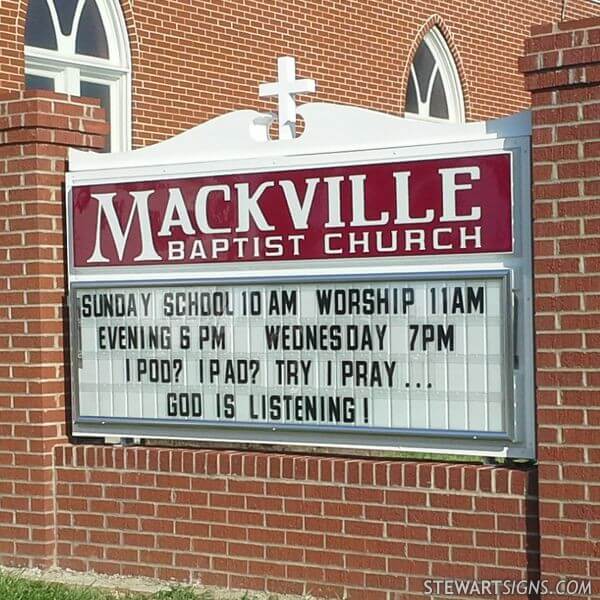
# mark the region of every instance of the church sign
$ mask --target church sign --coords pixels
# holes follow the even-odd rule
[[[508,252],[512,251],[511,208],[511,167],[509,154],[488,155],[401,163],[366,164],[354,166],[123,183],[78,187],[73,194],[74,265],[80,267],[156,264],[202,264],[216,262],[319,259]]]
[[[219,441],[438,451],[520,457],[533,457],[533,410],[528,169],[529,133],[526,117],[520,116],[493,124],[454,125],[416,122],[350,107],[316,104],[299,107],[306,124],[302,137],[294,137],[295,105],[287,103],[279,114],[281,140],[268,140],[269,117],[250,111],[233,112],[161,144],[121,155],[94,155],[72,152],[67,185],[68,244],[73,368],[73,430],[76,435],[214,440]],[[288,99],[311,84],[305,80],[285,92]]]

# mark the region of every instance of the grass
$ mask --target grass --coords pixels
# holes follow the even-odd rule
[[[198,591],[188,587],[174,587],[170,589],[160,591],[150,595],[130,592],[105,590],[94,587],[79,587],[27,579],[16,575],[8,574],[0,574],[0,600],[7,600],[217,600],[216,596],[210,591]],[[254,600],[255,596],[248,593],[243,593],[239,596],[239,600]],[[271,600],[277,600],[274,596]]]

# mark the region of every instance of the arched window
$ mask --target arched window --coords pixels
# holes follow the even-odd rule
[[[464,101],[460,79],[452,54],[441,32],[435,27],[426,35],[416,51],[410,70],[406,98],[405,116],[434,120],[447,120],[455,122],[465,122]]]
[[[106,111],[111,127],[107,150],[120,151],[129,149],[131,136],[130,55],[126,28],[118,0],[29,0],[25,31],[25,55],[26,89],[44,89],[71,94],[98,98]]]

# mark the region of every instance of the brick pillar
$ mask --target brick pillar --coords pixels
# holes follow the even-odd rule
[[[0,563],[47,567],[54,562],[55,547],[53,446],[65,440],[65,398],[68,387],[65,382],[65,274],[63,229],[64,211],[64,174],[68,147],[97,148],[102,146],[107,127],[102,110],[78,99],[45,92],[26,92],[0,97],[0,474]]]
[[[586,20],[534,27],[521,66],[532,97],[533,121],[533,161],[534,263],[536,296],[537,396],[541,553],[542,577],[569,577],[592,580],[592,596],[571,594],[566,597],[600,597],[600,18]]]

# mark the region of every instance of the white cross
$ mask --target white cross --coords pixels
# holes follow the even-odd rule
[[[271,83],[264,83],[259,85],[259,97],[278,96],[278,109],[279,139],[284,140],[295,139],[296,109],[295,94],[307,92],[315,92],[316,88],[315,80],[309,79],[295,80],[295,59],[292,57],[278,57],[278,81]]]

